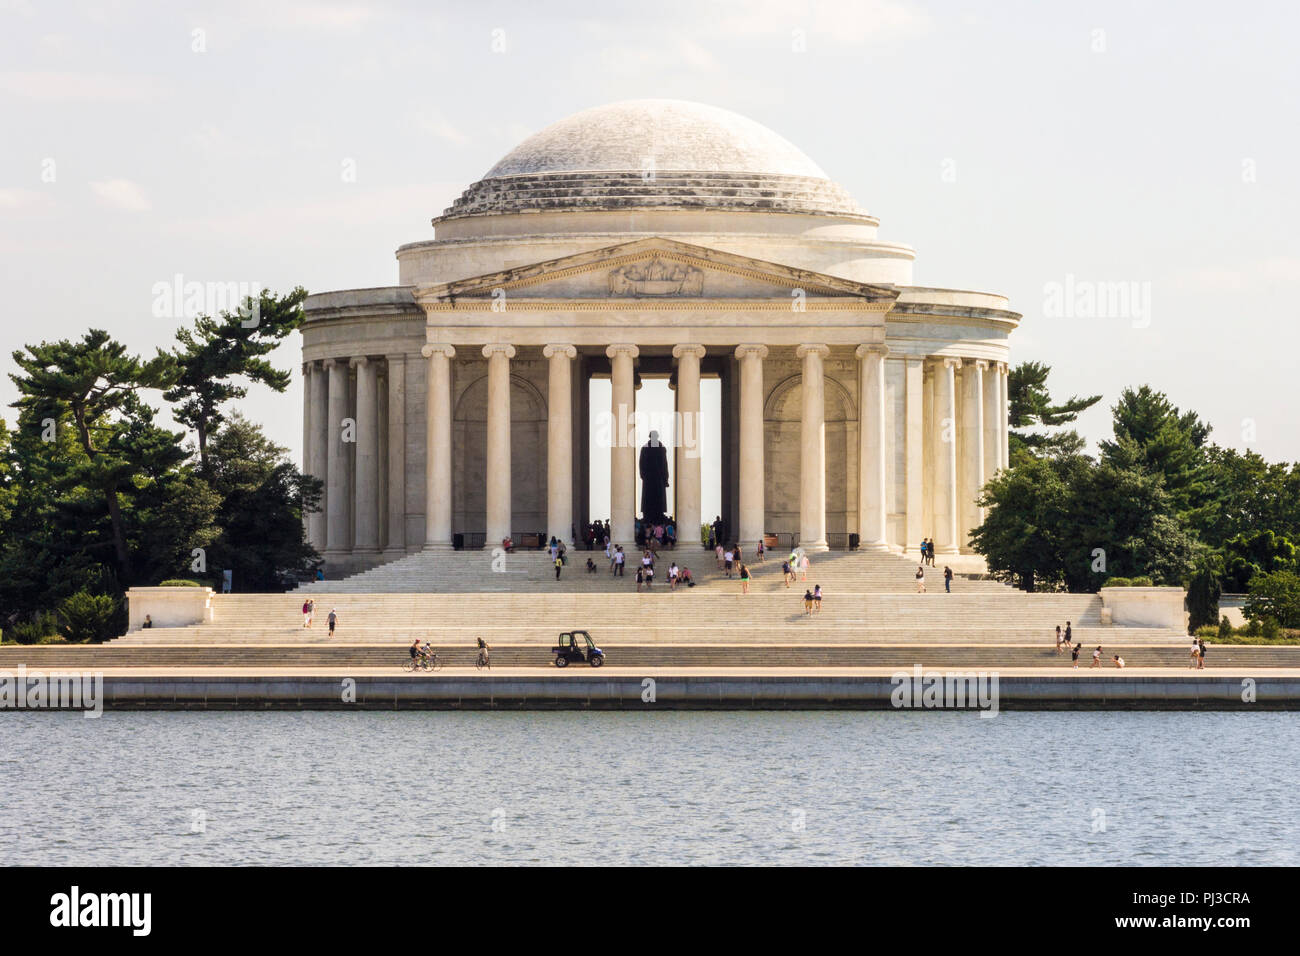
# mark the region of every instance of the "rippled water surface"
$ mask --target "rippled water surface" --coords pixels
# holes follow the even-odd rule
[[[58,713],[0,714],[0,863],[97,864],[825,863],[848,864],[1300,864],[1300,714],[1008,713],[986,720],[969,713],[116,713],[96,720]]]

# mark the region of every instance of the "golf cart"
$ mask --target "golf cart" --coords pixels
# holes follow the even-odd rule
[[[573,662],[585,662],[594,667],[600,667],[604,662],[604,652],[594,644],[589,634],[584,630],[577,630],[570,632],[564,632],[559,635],[557,646],[552,648],[552,652],[555,656],[555,665],[562,668]]]

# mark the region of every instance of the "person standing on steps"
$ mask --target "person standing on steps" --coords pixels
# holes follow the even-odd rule
[[[557,553],[554,558],[555,578],[558,582],[560,578],[564,562],[562,557]]]
[[[1204,639],[1198,638],[1197,642],[1198,648],[1198,653],[1197,658],[1198,662],[1197,669],[1200,670],[1205,668],[1206,644]]]
[[[337,617],[336,608],[331,608],[327,619],[328,621],[328,632],[330,637],[333,637],[337,622]]]
[[[948,566],[945,566],[944,573],[944,577],[945,593],[951,593],[951,584],[953,577],[952,569]]]
[[[1102,652],[1102,647],[1098,644],[1093,653],[1091,667],[1098,668],[1101,666]]]
[[[800,559],[801,580],[805,582],[807,581],[807,577],[811,562],[807,552],[804,552]]]
[[[790,564],[789,559],[783,562],[782,570],[783,578],[786,588],[789,588],[794,580],[794,574]]]
[[[742,563],[740,565],[739,575],[743,594],[749,594],[750,572],[746,564]]]
[[[916,587],[917,593],[926,593],[924,564],[919,564],[915,575]]]
[[[813,609],[814,613],[820,613],[822,605],[822,591],[819,585],[815,585],[812,595],[813,603]]]
[[[1064,640],[1067,646],[1072,643],[1072,626],[1070,621],[1067,621],[1064,636]]]
[[[1056,653],[1059,657],[1063,650],[1063,638],[1061,626],[1057,624],[1055,631],[1055,643]]]

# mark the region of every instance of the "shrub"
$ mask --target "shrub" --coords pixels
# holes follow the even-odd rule
[[[1279,624],[1273,617],[1265,617],[1261,623],[1261,636],[1268,640],[1276,640],[1280,635],[1281,628]]]
[[[1108,587],[1127,587],[1131,586],[1131,579],[1124,577],[1110,577],[1105,580],[1103,586]]]
[[[38,612],[31,621],[16,623],[10,630],[9,635],[17,644],[30,645],[38,644],[46,638],[57,633],[57,623],[54,615],[49,612]]]
[[[1227,616],[1226,615],[1221,617],[1218,627],[1218,636],[1222,638],[1227,638],[1233,636],[1234,630]]]
[[[160,582],[158,587],[202,587],[199,581],[188,579],[168,579]]]
[[[96,643],[115,636],[119,602],[114,596],[95,594],[82,590],[68,598],[59,606],[59,612],[64,622],[59,631],[71,642],[82,643]]]
[[[1147,576],[1133,577],[1129,586],[1136,587],[1151,587],[1155,586],[1152,578]]]
[[[1193,573],[1188,583],[1187,594],[1187,606],[1189,614],[1189,626],[1194,629],[1215,625],[1219,616],[1219,603],[1221,592],[1218,576],[1209,562],[1201,562]]]

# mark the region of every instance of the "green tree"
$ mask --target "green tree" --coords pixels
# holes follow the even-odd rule
[[[160,441],[158,431],[128,427],[131,420],[152,417],[137,393],[143,389],[165,389],[173,383],[178,372],[173,358],[160,351],[154,359],[145,360],[128,354],[124,345],[115,341],[104,330],[91,330],[78,343],[66,340],[32,346],[12,354],[22,374],[9,374],[21,394],[15,406],[23,410],[28,427],[57,428],[69,422],[82,454],[71,478],[102,496],[109,517],[114,554],[119,572],[129,579],[131,564],[121,500],[123,491],[143,467],[160,468],[184,458],[176,441]]]
[[[1187,591],[1187,604],[1189,615],[1189,632],[1194,633],[1200,627],[1217,625],[1220,621],[1219,606],[1221,594],[1220,578],[1221,574],[1220,561],[1215,553],[1211,552],[1202,555],[1198,558],[1188,582]]]
[[[1169,401],[1166,395],[1143,384],[1139,389],[1125,389],[1112,411],[1114,440],[1100,442],[1102,461],[1121,469],[1136,468],[1161,477],[1164,490],[1169,494],[1175,512],[1181,515],[1209,500],[1206,490],[1206,444],[1211,428],[1193,412],[1182,412]]]
[[[985,556],[991,573],[999,579],[1013,582],[1026,591],[1057,589],[1064,583],[1064,536],[1069,533],[1068,503],[1077,472],[1090,466],[1088,460],[1080,456],[1063,456],[1052,458],[1026,457],[1020,464],[998,473],[984,488],[979,503],[987,509],[985,522],[972,533],[973,548]]]
[[[1244,613],[1250,620],[1262,622],[1269,618],[1285,627],[1300,628],[1300,576],[1294,572],[1284,570],[1259,575],[1250,581],[1248,594],[1244,607]]]
[[[211,448],[211,483],[221,502],[216,521],[220,532],[207,554],[212,569],[230,569],[239,590],[274,590],[281,585],[279,573],[289,570],[306,571],[321,558],[306,540],[302,515],[320,508],[321,481],[300,473],[287,458],[287,450],[268,439],[257,425],[236,414],[213,436]]]
[[[1285,570],[1297,570],[1297,548],[1291,541],[1271,530],[1260,530],[1253,533],[1242,533],[1227,541],[1223,549],[1224,561],[1223,582],[1235,593],[1244,592],[1252,579],[1260,575]]]
[[[1100,401],[1100,395],[1083,398],[1074,396],[1059,405],[1053,401],[1046,383],[1051,367],[1037,362],[1026,362],[1012,368],[1008,374],[1009,454],[1013,462],[1024,456],[1061,455],[1076,455],[1082,452],[1085,443],[1074,429],[1059,430],[1064,426],[1075,422],[1080,414]],[[1048,432],[1028,431],[1034,428],[1054,429]]]
[[[260,383],[278,392],[284,392],[291,380],[290,372],[275,368],[266,358],[301,322],[303,301],[307,294],[305,289],[297,287],[283,297],[264,290],[255,310],[250,299],[243,310],[234,314],[223,312],[219,318],[197,316],[193,328],[181,328],[175,335],[182,346],[174,353],[180,372],[175,383],[163,396],[174,404],[173,415],[177,421],[196,430],[201,473],[209,475],[209,438],[225,420],[222,408],[229,401],[246,397],[248,387],[237,380]]]

